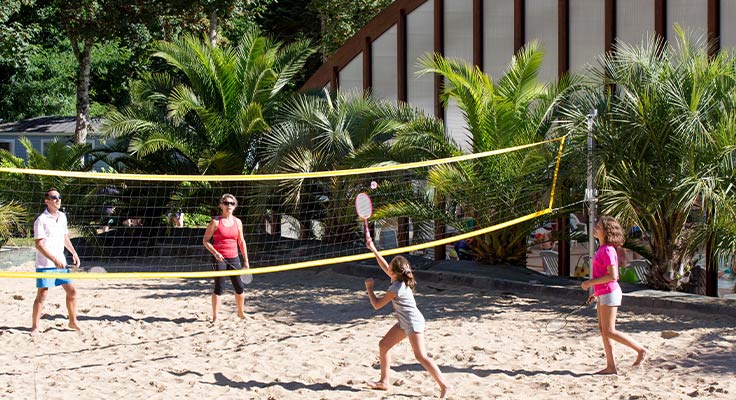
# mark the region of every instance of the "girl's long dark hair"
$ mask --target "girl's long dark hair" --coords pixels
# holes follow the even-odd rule
[[[391,270],[398,278],[401,281],[413,291],[416,286],[416,281],[413,274],[409,261],[405,257],[401,256],[396,256],[391,260],[390,265]]]

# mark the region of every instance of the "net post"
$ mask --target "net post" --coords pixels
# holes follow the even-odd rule
[[[587,122],[587,183],[585,199],[588,204],[588,254],[591,261],[591,268],[589,269],[590,279],[593,279],[593,273],[592,262],[594,255],[595,240],[594,235],[595,227],[597,194],[594,187],[593,172],[593,146],[594,148],[593,132],[594,124],[598,114],[597,109],[592,109],[590,113],[586,116]]]

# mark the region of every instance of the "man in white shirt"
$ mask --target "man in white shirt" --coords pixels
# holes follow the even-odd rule
[[[74,264],[78,267],[80,263],[78,256],[68,236],[67,220],[65,214],[60,211],[61,203],[61,197],[57,189],[53,188],[46,192],[44,201],[47,208],[36,220],[34,224],[34,232],[35,246],[37,250],[36,261],[36,272],[47,273],[68,273],[64,248],[72,254]],[[71,280],[58,278],[38,278],[36,282],[37,292],[33,307],[33,318],[31,336],[38,335],[38,327],[44,303],[46,299],[49,287],[62,286],[66,292],[66,303],[69,315],[69,328],[79,331],[76,315],[76,290]]]

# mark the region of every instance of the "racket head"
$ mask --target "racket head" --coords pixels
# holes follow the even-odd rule
[[[558,332],[562,330],[566,327],[567,323],[567,319],[561,316],[548,321],[545,327],[545,330],[549,333],[554,333]]]
[[[253,275],[251,274],[244,274],[242,275],[241,276],[241,280],[243,284],[247,285],[252,283],[253,281]]]
[[[373,210],[372,202],[369,195],[365,193],[360,193],[355,197],[355,202],[356,212],[359,217],[366,220],[372,216]]]

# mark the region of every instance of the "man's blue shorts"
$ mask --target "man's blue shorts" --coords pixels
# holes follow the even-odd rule
[[[36,278],[36,288],[48,288],[62,285],[71,283],[72,281],[68,279],[56,278]],[[68,273],[70,272],[68,268],[61,269],[55,268],[36,268],[36,272],[41,273]]]

